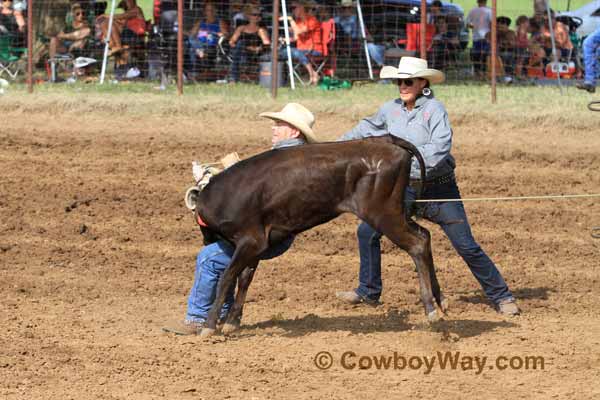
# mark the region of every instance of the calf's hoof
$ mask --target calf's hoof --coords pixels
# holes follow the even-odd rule
[[[216,331],[217,330],[205,327],[201,329],[200,336],[200,337],[204,338],[208,338],[214,335]]]
[[[427,314],[427,318],[429,323],[434,323],[440,320],[441,318],[441,317],[437,311],[438,310],[433,310]]]
[[[240,325],[239,323],[226,323],[222,326],[221,331],[224,335],[229,335],[233,333],[239,329]]]
[[[443,313],[446,314],[449,309],[449,303],[447,299],[443,297],[440,303],[440,307]]]

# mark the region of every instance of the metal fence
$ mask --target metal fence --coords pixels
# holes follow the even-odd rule
[[[219,0],[154,0],[151,15],[145,14],[135,0],[107,1],[30,0],[4,2],[0,22],[0,62],[2,75],[15,79],[27,76],[30,86],[37,82],[113,81],[150,80],[164,86],[176,81],[181,92],[184,83],[211,82],[226,84],[238,82],[258,83],[275,91],[278,86],[289,85],[295,88],[317,85],[327,88],[349,87],[354,81],[376,79],[382,66],[397,64],[401,57],[408,55],[426,58],[432,68],[442,69],[450,80],[476,80],[490,82],[493,90],[497,81],[508,84],[577,78],[581,73],[580,53],[581,39],[578,30],[581,20],[552,12],[549,8],[518,17],[496,16],[496,0],[489,7],[466,10],[451,2],[416,0],[293,0]]]

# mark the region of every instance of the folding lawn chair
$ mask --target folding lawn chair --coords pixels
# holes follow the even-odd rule
[[[19,70],[18,62],[21,58],[23,54],[25,54],[27,50],[26,48],[12,47],[12,39],[10,35],[0,35],[0,78],[6,73],[13,81],[17,77]]]
[[[336,66],[335,51],[336,30],[334,18],[321,22],[321,30],[323,50],[323,54],[317,55],[311,54],[307,54],[308,59],[316,73],[321,77],[325,75],[332,76],[334,75]],[[294,67],[293,73],[297,80],[304,86],[305,86],[309,83],[303,80],[300,73],[302,66],[299,62]]]

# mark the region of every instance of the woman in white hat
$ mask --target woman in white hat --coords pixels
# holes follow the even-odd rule
[[[218,282],[224,271],[229,265],[235,249],[227,241],[221,240],[204,247],[197,256],[196,269],[193,286],[190,291],[185,319],[173,321],[165,326],[162,330],[182,335],[192,335],[200,332],[216,296]],[[317,138],[312,129],[315,121],[314,115],[307,108],[297,103],[289,103],[280,112],[264,112],[259,116],[273,120],[272,133],[272,139],[273,149],[281,149],[287,147],[318,142]],[[261,255],[261,259],[269,259],[277,257],[289,249],[293,242],[295,236],[291,236],[266,251]],[[234,300],[234,287],[228,294],[221,313],[221,319],[224,319]]]
[[[430,86],[444,81],[444,75],[441,71],[427,68],[427,60],[411,57],[402,57],[398,67],[384,66],[380,73],[380,78],[396,80],[400,97],[384,104],[375,115],[364,119],[340,139],[347,140],[390,134],[409,141],[417,147],[425,160],[426,172],[424,199],[460,199],[460,193],[454,175],[455,161],[451,154],[452,131],[446,110],[443,104],[435,98]],[[490,300],[499,312],[508,315],[517,315],[519,311],[514,298],[498,269],[473,238],[462,202],[419,203],[415,211],[442,228],[456,250],[466,263]],[[353,304],[363,303],[378,304],[382,289],[381,272],[380,234],[363,221],[358,228],[360,259],[359,285],[356,290],[337,293],[337,297],[346,302]],[[406,208],[410,210],[416,195],[415,188],[419,182],[420,170],[418,163],[413,159],[410,177],[412,181],[405,194]]]

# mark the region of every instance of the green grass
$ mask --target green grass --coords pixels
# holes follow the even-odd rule
[[[350,90],[324,91],[317,88],[302,88],[292,92],[289,88],[280,88],[278,99],[272,99],[268,90],[256,85],[220,85],[214,84],[186,85],[184,96],[177,96],[173,84],[164,92],[153,90],[154,84],[146,83],[132,84],[109,84],[102,86],[89,84],[61,85],[37,85],[33,95],[28,94],[24,85],[11,85],[6,94],[0,97],[0,107],[7,115],[15,113],[20,115],[29,113],[91,115],[110,115],[125,113],[138,116],[169,116],[178,115],[199,118],[205,113],[223,116],[224,120],[234,118],[254,118],[261,111],[278,109],[287,102],[300,102],[320,114],[341,114],[356,120],[372,113],[384,102],[397,96],[397,88],[393,85],[368,84],[356,86]],[[587,110],[586,105],[593,97],[572,87],[566,88],[562,97],[557,87],[515,86],[498,86],[498,104],[491,105],[489,85],[480,84],[443,84],[435,88],[436,96],[445,103],[454,120],[467,121],[485,121],[491,125],[498,124],[548,126],[568,126],[571,131],[597,129],[598,115]]]
[[[497,0],[497,15],[499,16],[503,15],[512,18],[514,25],[514,22],[519,15],[531,16],[533,13],[533,0]],[[466,16],[471,9],[477,5],[476,0],[444,0],[459,4],[463,9]],[[551,8],[557,11],[567,11],[569,0],[550,0]],[[572,11],[590,2],[589,0],[570,0],[570,9]],[[488,6],[491,6],[491,0],[488,0]]]

